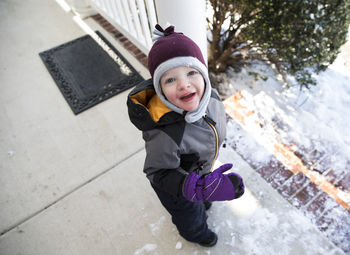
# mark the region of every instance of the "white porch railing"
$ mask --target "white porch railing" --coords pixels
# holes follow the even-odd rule
[[[87,17],[92,14],[94,9],[98,12],[122,33],[142,51],[147,55],[152,45],[152,35],[154,27],[158,22],[163,28],[168,23],[175,25],[176,31],[180,31],[195,41],[201,49],[205,60],[207,56],[206,21],[206,0],[65,0],[71,3],[74,11],[82,18]]]
[[[119,30],[142,51],[147,55],[152,45],[152,33],[154,28],[157,23],[157,20],[154,2],[153,0],[90,0],[93,7],[106,19]]]

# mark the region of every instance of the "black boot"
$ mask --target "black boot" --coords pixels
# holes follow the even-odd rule
[[[212,204],[212,202],[206,201],[203,202],[203,203],[205,207],[205,210],[209,210],[211,208]]]
[[[210,232],[207,238],[201,242],[199,242],[199,245],[206,247],[210,247],[214,246],[217,242],[218,238],[216,234],[210,230],[209,230]]]

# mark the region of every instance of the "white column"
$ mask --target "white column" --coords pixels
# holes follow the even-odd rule
[[[69,0],[71,1],[67,1],[71,4],[73,12],[75,13],[81,18],[85,18],[95,14],[97,14],[97,13],[92,7],[89,0]]]
[[[187,36],[197,43],[201,50],[203,55],[204,59],[207,60],[207,54],[206,17],[206,0],[155,0],[156,7],[158,20],[158,23],[164,28],[167,23],[175,25],[175,32],[183,32]]]

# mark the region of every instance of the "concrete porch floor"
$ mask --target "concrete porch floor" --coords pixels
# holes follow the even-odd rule
[[[0,255],[26,254],[221,254],[345,254],[336,247],[303,216],[273,189],[231,149],[227,148],[221,152],[219,160],[233,162],[239,174],[243,175],[248,190],[242,198],[236,201],[215,204],[209,213],[209,225],[219,234],[219,243],[213,248],[207,249],[185,241],[177,233],[167,213],[160,204],[142,172],[142,165],[145,154],[141,134],[129,121],[126,106],[128,90],[76,116],[71,111],[41,60],[38,53],[87,34],[73,19],[74,14],[65,11],[54,1],[27,0],[29,1],[5,0],[0,2],[0,29],[2,36],[0,47],[0,192]],[[94,30],[99,30],[129,61],[144,77],[148,77],[147,70],[93,20],[89,18],[83,21]]]

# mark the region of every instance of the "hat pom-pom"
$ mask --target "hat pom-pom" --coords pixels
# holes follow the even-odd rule
[[[152,39],[153,42],[157,41],[159,38],[170,35],[170,34],[174,33],[175,27],[175,26],[168,23],[166,25],[167,28],[165,30],[158,24],[156,25],[154,30],[153,33],[155,35]]]

